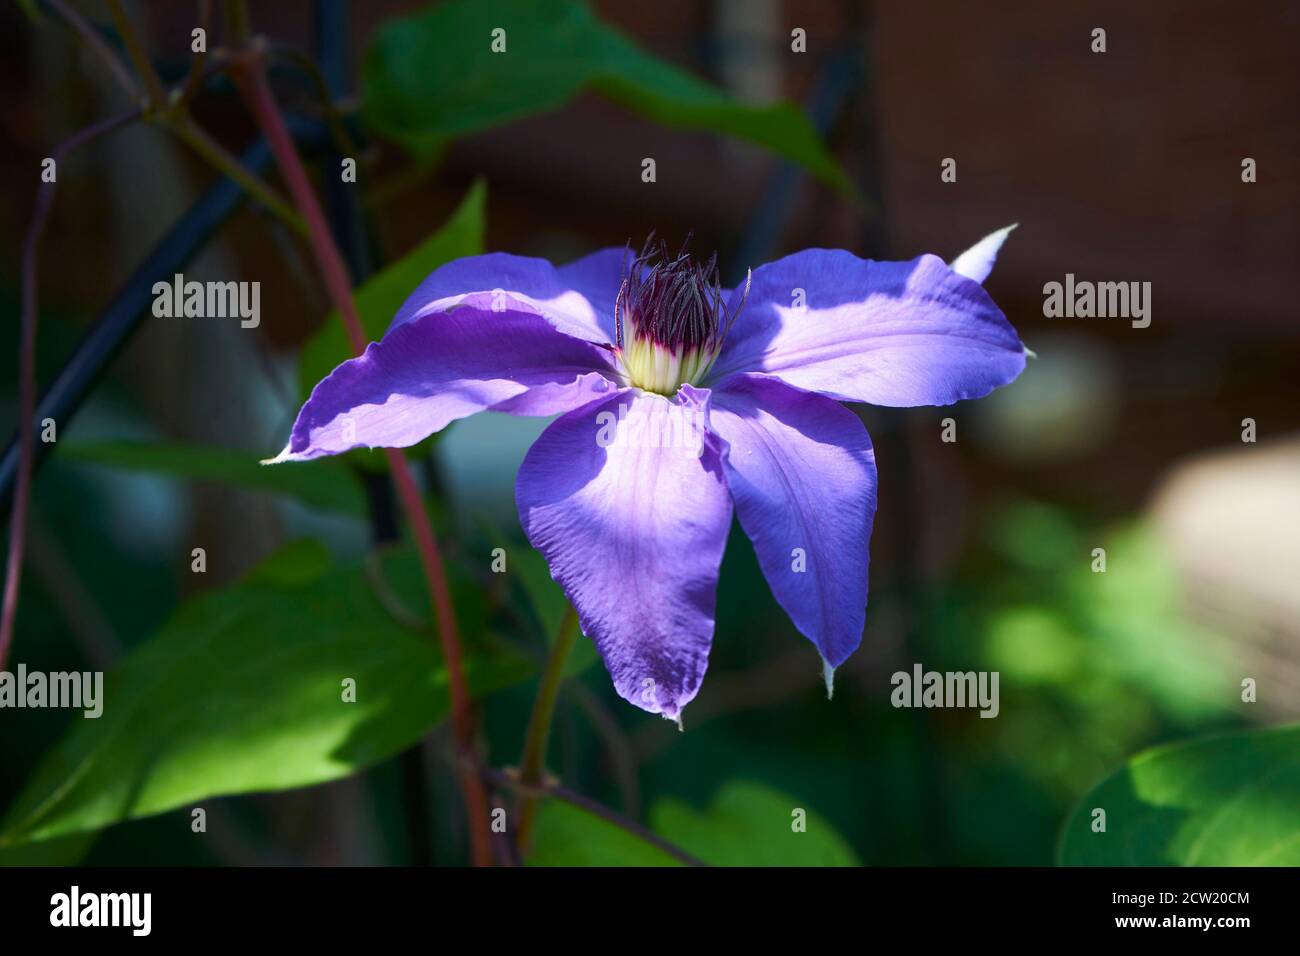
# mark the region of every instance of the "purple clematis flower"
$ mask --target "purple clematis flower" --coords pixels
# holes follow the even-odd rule
[[[869,262],[842,250],[809,249],[759,267],[735,291],[720,288],[715,267],[649,244],[640,256],[609,248],[559,268],[539,259],[492,253],[451,262],[429,276],[400,309],[384,337],[321,381],[297,416],[288,445],[275,462],[338,454],[357,447],[408,447],[460,418],[485,410],[535,416],[559,415],[531,447],[517,476],[516,499],[523,529],[576,609],[583,632],[594,639],[620,696],[646,710],[675,720],[700,688],[712,640],[717,579],[734,508],[775,598],[823,657],[826,679],[860,644],[867,600],[868,546],[876,504],[876,470],[871,442],[862,421],[840,402],[864,402],[887,406],[943,405],[984,395],[1018,377],[1027,352],[1005,317],[981,286],[1009,229],[992,234],[949,265],[929,254],[907,262]]]

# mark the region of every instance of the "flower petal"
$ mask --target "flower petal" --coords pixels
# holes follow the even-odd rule
[[[982,284],[993,269],[999,251],[1006,239],[1018,224],[1012,224],[988,235],[954,259],[950,265],[951,269],[958,274]]]
[[[427,277],[397,312],[389,329],[432,312],[447,311],[475,293],[503,293],[495,299],[498,307],[524,305],[543,315],[560,331],[601,345],[614,342],[613,304],[622,278],[624,263],[632,260],[624,248],[606,248],[558,268],[543,259],[496,253],[464,258],[445,264]]]
[[[709,427],[729,445],[723,461],[740,524],[751,540],[768,585],[797,628],[816,645],[828,668],[838,667],[859,645],[863,630],[868,587],[868,549],[876,504],[876,467],[870,438],[859,417],[832,399],[796,390],[776,379],[760,375],[736,375],[712,393]]]
[[[595,400],[617,388],[608,351],[559,332],[541,316],[524,310],[490,311],[489,295],[470,297],[452,312],[427,315],[393,328],[361,356],[343,363],[318,385],[296,418],[288,445],[274,461],[301,460],[336,454],[358,447],[403,447],[415,444],[452,421],[486,409],[540,417],[564,412]]]
[[[733,512],[715,439],[704,434],[702,411],[685,395],[681,403],[630,389],[556,419],[531,447],[518,473],[516,496],[520,519],[529,541],[546,557],[552,574],[576,608],[583,631],[595,641],[619,694],[637,707],[675,719],[696,693],[704,675],[713,632],[717,578]],[[674,438],[694,429],[694,438]]]
[[[842,400],[889,406],[940,405],[982,396],[1017,377],[1025,363],[1025,350],[1010,324],[979,284],[955,273],[937,257],[926,255],[908,262],[878,262],[859,258],[845,251],[813,249],[797,253],[754,270],[747,302],[736,321],[708,383],[716,387],[728,373],[765,371],[794,386]],[[733,292],[733,309],[741,292]]]

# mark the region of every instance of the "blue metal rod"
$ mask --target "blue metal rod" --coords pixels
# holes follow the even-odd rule
[[[209,188],[153,249],[110,302],[38,402],[31,427],[37,435],[33,468],[37,469],[51,446],[39,440],[40,423],[49,417],[63,430],[108,366],[150,312],[154,284],[181,271],[243,203],[247,195],[231,179],[224,178]],[[19,464],[19,445],[17,429],[0,459],[0,512],[8,518]],[[323,123],[290,117],[290,130],[302,146],[311,152],[325,143],[329,132]],[[241,165],[260,176],[270,165],[271,155],[264,141],[258,139],[240,158]]]

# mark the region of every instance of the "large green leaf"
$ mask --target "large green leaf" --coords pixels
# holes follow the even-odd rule
[[[580,0],[448,0],[416,15],[394,20],[379,28],[365,58],[362,85],[366,117],[380,132],[425,155],[447,139],[477,132],[523,116],[559,107],[587,88],[667,125],[723,133],[759,144],[802,166],[832,186],[851,192],[848,181],[801,110],[789,103],[759,106],[741,103],[717,88],[645,52],[612,27],[597,20]],[[493,30],[505,30],[506,52],[492,52]]]
[[[86,831],[47,840],[21,843],[11,846],[0,847],[0,867],[68,867],[80,865],[93,847],[99,835],[98,831]]]
[[[833,827],[798,799],[756,782],[734,781],[722,786],[709,809],[700,812],[682,801],[670,798],[660,801],[651,812],[651,826],[655,832],[709,864],[723,866],[858,866],[857,856]]]
[[[1084,797],[1067,823],[1059,850],[1059,861],[1065,865],[1157,866],[1172,865],[1240,866],[1300,866],[1300,725],[1273,729],[1238,732],[1157,748],[1142,753]],[[1105,832],[1093,832],[1094,810],[1105,810]]]
[[[321,544],[304,540],[285,547],[239,584],[189,601],[162,630],[128,657],[105,681],[103,715],[97,719],[76,718],[71,732],[39,768],[0,826],[0,847],[75,834],[193,804],[212,796],[300,787],[341,777],[388,757],[420,739],[449,713],[447,678],[433,634],[399,624],[390,611],[393,600],[418,609],[421,575],[415,554],[403,549],[388,553],[381,564],[385,586],[377,593],[372,576],[359,568],[333,566]],[[494,643],[462,610],[467,676],[477,696],[527,677],[533,667]],[[356,702],[343,701],[343,680],[356,681]]]
[[[340,459],[318,459],[297,467],[275,467],[262,465],[257,454],[251,451],[190,445],[113,441],[108,442],[59,444],[59,454],[64,458],[117,468],[163,474],[186,479],[215,481],[257,491],[292,497],[317,508],[363,515],[366,508],[364,493],[356,477]]]
[[[657,803],[651,811],[651,831],[705,864],[723,866],[858,866],[856,854],[828,822],[804,806],[800,800],[762,784],[735,780],[721,787],[709,809],[700,812],[679,799],[667,798]],[[539,814],[530,865],[556,866],[617,865],[647,866],[680,865],[678,860],[655,845],[606,820],[554,799],[545,804]]]
[[[539,812],[533,839],[533,849],[527,861],[530,866],[681,866],[675,857],[637,835],[609,821],[564,802],[552,799],[545,802]]]
[[[354,298],[368,342],[380,339],[399,308],[429,274],[441,265],[458,258],[481,254],[484,250],[484,224],[486,185],[480,180],[475,182],[452,216],[437,230],[411,251],[376,274],[357,289]],[[322,327],[305,345],[299,363],[299,381],[302,398],[306,398],[314,387],[336,367],[354,355],[337,311],[331,312]]]

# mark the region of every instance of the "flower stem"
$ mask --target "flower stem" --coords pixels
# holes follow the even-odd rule
[[[569,607],[563,618],[547,659],[527,729],[524,748],[520,763],[519,778],[521,789],[517,838],[520,855],[528,853],[539,804],[535,790],[542,782],[546,754],[555,706],[567,662],[579,634],[578,620],[573,608]]]
[[[440,642],[449,678],[452,722],[458,760],[457,767],[466,801],[466,811],[469,818],[473,858],[476,866],[491,865],[491,833],[486,794],[474,763],[474,732],[468,687],[464,674],[459,633],[439,547],[430,521],[407,461],[401,449],[387,448],[385,452],[398,493],[416,541],[427,586],[431,595]]]
[[[428,584],[450,686],[451,714],[457,749],[457,765],[470,824],[471,858],[476,866],[491,866],[491,835],[484,784],[474,765],[474,734],[468,689],[461,660],[459,634],[436,538],[406,460],[400,450],[387,449],[389,464],[420,554]],[[270,147],[297,208],[306,221],[310,243],[330,297],[341,316],[355,354],[365,351],[366,336],[352,297],[347,269],[269,86],[260,49],[255,48],[237,64],[234,77]]]

